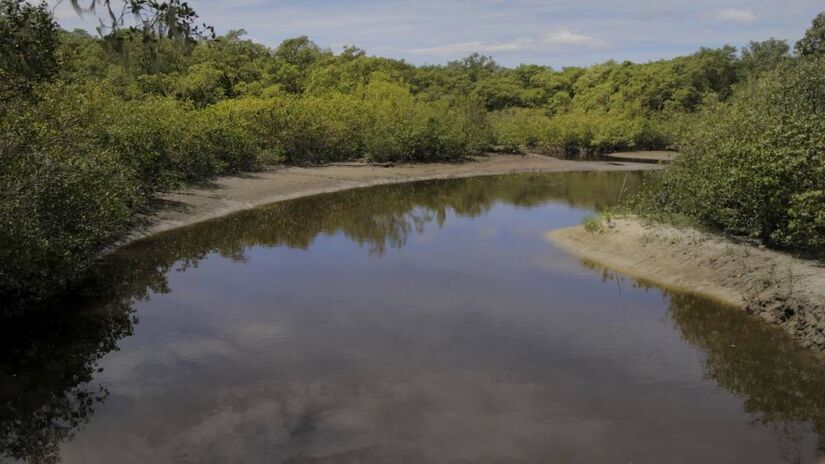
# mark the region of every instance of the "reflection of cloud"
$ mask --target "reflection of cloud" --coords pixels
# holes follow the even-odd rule
[[[275,341],[282,341],[290,333],[284,324],[264,323],[254,323],[233,329],[229,329],[231,339],[233,339],[238,346],[247,346],[252,347]]]
[[[226,357],[232,355],[235,351],[233,347],[222,341],[213,339],[193,338],[195,339],[180,339],[171,341],[162,348],[177,361],[192,362],[202,362],[220,357]]]
[[[199,392],[198,396],[177,401],[175,424],[162,424],[157,432],[163,439],[158,443],[144,434],[131,439],[134,448],[141,449],[147,462],[166,462],[172,457],[185,458],[183,462],[280,462],[291,457],[332,460],[342,456],[359,455],[373,462],[388,462],[400,454],[414,453],[417,462],[476,461],[494,456],[505,460],[536,459],[544,454],[546,439],[577,447],[586,447],[588,441],[607,439],[606,426],[596,417],[578,416],[573,406],[554,399],[544,386],[526,382],[504,380],[483,372],[457,372],[447,375],[433,373],[402,381],[367,383],[349,388],[339,382],[275,383]],[[112,427],[102,433],[111,433],[95,445],[96,461],[101,462],[122,462],[124,428]],[[200,414],[192,414],[185,407],[193,401],[201,405]]]
[[[476,230],[476,235],[479,239],[487,241],[495,239],[500,233],[498,227],[494,225],[490,225],[486,226],[480,227]]]
[[[238,349],[227,341],[188,334],[175,334],[172,338],[110,354],[101,378],[104,383],[111,386],[111,391],[116,394],[137,397],[155,392],[164,391],[169,385],[178,382],[185,371],[180,369],[180,366],[194,363],[203,365],[224,363],[227,359],[238,356]],[[175,372],[172,376],[145,375],[149,372],[161,373],[170,371]]]

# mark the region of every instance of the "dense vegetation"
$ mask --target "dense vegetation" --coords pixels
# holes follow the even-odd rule
[[[104,249],[123,237],[157,193],[223,174],[257,169],[270,163],[311,164],[342,160],[393,161],[457,160],[486,150],[536,151],[563,156],[585,157],[613,150],[681,147],[687,154],[644,200],[646,210],[688,215],[734,232],[752,234],[755,223],[764,228],[756,234],[780,244],[821,245],[822,231],[821,103],[804,104],[806,92],[822,96],[821,70],[823,15],[792,53],[784,40],[754,42],[740,52],[732,47],[700,50],[693,55],[643,64],[609,62],[586,68],[553,69],[530,64],[508,69],[479,54],[441,66],[413,66],[403,61],[371,56],[352,46],[337,54],[319,47],[305,37],[286,40],[274,50],[244,39],[243,30],[216,37],[198,36],[191,11],[181,2],[131,2],[132,8],[165,5],[157,16],[139,14],[141,28],[110,27],[99,38],[82,31],[61,32],[47,8],[18,0],[0,0],[0,215],[0,305],[43,296],[70,285]],[[752,151],[737,149],[747,130],[771,127],[747,142]],[[747,168],[736,175],[768,179],[745,186],[725,170]],[[727,206],[712,215],[728,193],[749,206]],[[728,182],[728,192],[710,184],[713,174]],[[785,99],[768,98],[777,86],[787,90]],[[802,155],[819,162],[820,171],[810,170]],[[767,165],[782,165],[784,177],[776,177]],[[774,111],[755,110],[762,104],[776,105]],[[786,81],[777,76],[790,72],[799,77]],[[759,125],[747,118],[765,113]],[[711,200],[697,199],[700,193],[716,195]],[[773,158],[780,147],[786,161]],[[728,157],[725,149],[735,150],[739,158]],[[762,206],[767,194],[773,206]]]
[[[637,200],[639,211],[661,218],[685,218],[727,233],[755,239],[766,245],[786,248],[817,250],[825,248],[825,14],[820,14],[806,34],[796,45],[797,57],[777,60],[770,66],[765,66],[757,76],[736,86],[733,96],[725,102],[707,102],[700,112],[688,119],[678,139],[682,155],[671,168],[664,172]]]

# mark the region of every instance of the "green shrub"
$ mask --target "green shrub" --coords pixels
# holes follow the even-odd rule
[[[754,238],[772,246],[811,248],[822,247],[825,203],[825,76],[825,59],[806,59],[792,63],[738,88],[729,103],[710,104],[695,122],[692,131],[679,143],[682,154],[671,168],[644,189],[644,193],[636,200],[636,208],[645,213],[665,216],[676,214],[689,216],[704,224],[728,233]]]
[[[418,104],[408,88],[386,80],[374,79],[361,92],[365,110],[364,139],[364,147],[367,158],[373,161],[411,161],[421,155],[429,137],[435,137],[434,127],[428,127],[429,115],[425,104]]]
[[[783,242],[790,244],[804,244],[810,248],[825,248],[825,189],[809,191],[792,195],[788,210],[788,224],[780,237]]]
[[[603,218],[597,214],[586,217],[587,218],[583,219],[582,224],[584,228],[587,232],[594,233],[601,233],[604,231]]]
[[[0,61],[0,103],[5,104],[8,99],[20,97],[30,97],[35,84],[47,80],[57,73],[59,68],[59,60],[57,51],[59,27],[45,2],[35,6],[29,3],[16,0],[1,0],[0,5]]]
[[[308,164],[359,159],[374,161],[431,161],[457,159],[484,149],[489,145],[489,131],[486,125],[486,115],[475,101],[450,102],[443,100],[425,102],[412,95],[407,87],[377,77],[354,94],[346,94],[335,91],[319,95],[277,95],[270,98],[249,97],[220,103],[202,112],[219,114],[252,141],[248,146],[257,149],[257,157],[262,156],[292,164]]]
[[[139,174],[145,194],[149,195],[178,186],[183,182],[196,182],[217,175],[255,169],[258,165],[259,144],[246,121],[224,106],[218,105],[199,110],[167,97],[156,97],[143,100],[125,101],[113,99],[107,106],[106,123],[101,128],[102,145],[109,146],[119,155],[123,164],[130,167]]]
[[[16,143],[6,135],[0,160],[0,244],[0,303],[6,307],[27,299],[44,297],[67,286],[83,272],[102,249],[110,245],[126,233],[134,212],[142,203],[138,180],[121,166],[116,155],[98,147],[80,132],[74,133],[68,127],[55,139],[54,127],[33,130],[27,134],[31,139]],[[33,121],[23,119],[4,121],[5,130],[10,123],[26,124]]]
[[[76,280],[101,251],[123,237],[128,231],[134,217],[157,192],[174,187],[185,181],[198,181],[217,174],[254,169],[258,164],[259,148],[247,123],[234,114],[219,107],[198,110],[169,98],[126,101],[96,91],[96,87],[57,84],[39,89],[39,101],[35,104],[17,100],[0,115],[0,196],[0,244],[0,300],[7,302],[41,297],[66,287]]]
[[[196,159],[207,154],[211,164],[210,169],[202,173],[201,178],[217,174],[224,174],[255,170],[260,166],[258,157],[260,146],[246,122],[231,112],[219,107],[212,107],[195,112],[184,127],[184,136],[176,147],[181,159]]]
[[[494,142],[494,137],[486,108],[483,101],[476,98],[466,98],[460,97],[449,102],[450,110],[453,114],[453,130],[457,131],[462,141],[467,154],[477,154],[488,150]]]
[[[184,173],[194,166],[207,166],[194,171],[201,175],[215,173],[211,163],[203,152],[198,154],[200,161],[182,160],[174,154],[174,147],[183,137],[183,128],[186,116],[186,112],[180,103],[170,98],[151,98],[144,101],[111,101],[107,108],[106,121],[102,126],[99,136],[102,145],[109,146],[119,156],[121,163],[134,171],[140,180],[144,195],[148,197],[158,191],[168,190],[177,186],[187,177]]]
[[[289,115],[296,110],[292,108],[294,98],[281,94],[267,98],[249,97],[223,101],[214,106],[211,110],[220,112],[238,122],[255,142],[258,147],[257,162],[267,164],[285,162],[287,161],[286,155],[285,134],[290,123]],[[290,154],[294,156],[294,152]]]
[[[227,82],[224,73],[210,64],[200,63],[191,66],[186,74],[180,77],[175,86],[175,93],[178,98],[188,101],[202,107],[206,105],[213,104],[226,97],[227,89]]]
[[[536,109],[514,108],[490,114],[494,135],[494,144],[504,151],[515,152],[531,149],[550,154],[569,157],[579,157],[616,151],[633,150],[658,149],[667,146],[669,139],[665,127],[647,118],[616,114],[592,112],[580,112],[566,113],[551,117]]]
[[[587,156],[591,147],[591,143],[594,138],[596,128],[599,124],[593,121],[597,119],[596,115],[589,113],[570,113],[557,116],[553,120],[553,126],[552,137],[547,141],[548,145],[554,147],[555,151],[563,156],[572,157]]]
[[[307,96],[281,99],[286,108],[281,133],[276,135],[284,151],[287,162],[302,164],[345,160],[360,158],[363,152],[361,133],[363,121],[361,104],[356,96],[338,93],[331,93],[323,96]]]
[[[494,145],[503,151],[515,153],[521,152],[527,149],[536,149],[543,150],[547,148],[552,128],[551,120],[542,110],[525,108],[513,108],[491,113],[490,119],[493,135]]]

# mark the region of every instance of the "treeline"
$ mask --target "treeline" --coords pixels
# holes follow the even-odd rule
[[[294,106],[296,114],[313,114],[306,144],[292,140],[287,126],[274,145],[264,140],[265,150],[290,162],[314,162],[347,158],[416,160],[458,158],[490,147],[512,152],[528,149],[571,156],[584,156],[622,149],[662,148],[674,143],[668,121],[674,115],[694,111],[706,100],[726,100],[737,83],[789,56],[787,43],[773,39],[752,44],[740,53],[733,47],[701,50],[690,56],[644,64],[610,62],[586,68],[573,67],[555,70],[545,66],[525,65],[512,69],[499,66],[491,58],[476,54],[443,66],[413,66],[403,61],[369,56],[362,50],[351,46],[337,54],[319,47],[305,37],[287,40],[273,50],[244,39],[242,30],[191,46],[170,39],[147,42],[142,35],[127,31],[101,39],[77,31],[62,34],[61,55],[66,67],[63,79],[80,85],[79,91],[111,95],[123,100],[159,99],[173,101],[188,112],[220,104],[227,108],[247,106],[262,99],[279,106]],[[436,138],[448,141],[453,149],[439,148],[440,155],[373,145],[367,136],[360,140],[364,125],[386,124],[384,131],[394,135],[400,128],[387,118],[388,111],[364,99],[399,101],[401,113],[413,126],[400,125],[410,133],[397,133],[397,142],[410,148]],[[466,119],[457,128],[470,124],[474,129],[471,137],[457,138],[450,132],[436,134],[423,122],[443,118],[447,108],[459,110],[446,117]],[[326,109],[319,100],[339,100]],[[348,138],[342,147],[335,138]]]
[[[728,47],[701,50],[689,56],[643,64],[610,62],[585,68],[554,69],[533,65],[506,68],[479,54],[441,66],[413,66],[403,61],[370,56],[354,46],[337,53],[319,47],[305,37],[287,40],[274,49],[244,39],[243,30],[205,39],[153,30],[116,29],[101,37],[60,30],[48,8],[19,0],[0,0],[0,185],[0,305],[46,295],[73,283],[101,251],[126,235],[138,213],[145,210],[158,193],[223,174],[254,170],[271,163],[308,164],[347,160],[388,161],[455,161],[483,151],[537,151],[562,156],[585,157],[613,150],[681,147],[684,129],[711,108],[727,105],[737,88],[784,64],[797,61],[784,41],[755,42],[741,51]],[[192,29],[188,12],[182,21],[186,32]]]

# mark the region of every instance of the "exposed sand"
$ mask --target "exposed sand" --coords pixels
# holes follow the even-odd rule
[[[673,161],[678,154],[677,152],[669,151],[637,151],[635,152],[624,152],[614,153],[606,155],[607,158],[629,161],[657,162],[664,163],[669,163]]]
[[[825,268],[821,262],[798,259],[785,254],[745,244],[738,244],[721,236],[692,229],[652,223],[634,218],[621,218],[605,223],[603,232],[589,232],[580,226],[548,232],[548,238],[569,251],[601,266],[672,289],[699,293],[742,308],[784,328],[804,345],[825,352]]]
[[[379,166],[350,163],[318,167],[287,167],[275,168],[261,172],[220,178],[208,187],[192,188],[161,196],[156,210],[144,220],[145,224],[132,234],[125,243],[161,232],[215,218],[238,211],[280,201],[306,196],[368,186],[432,179],[455,178],[514,173],[601,170],[635,170],[656,168],[649,164],[622,162],[590,162],[561,160],[547,156],[533,155],[490,155],[474,158],[462,163],[406,164]]]

